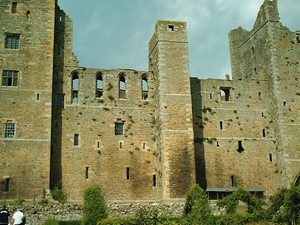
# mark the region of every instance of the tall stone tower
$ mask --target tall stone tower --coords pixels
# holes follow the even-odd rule
[[[184,197],[185,192],[191,183],[195,182],[195,170],[194,151],[193,136],[192,109],[190,87],[188,52],[188,46],[186,30],[186,25],[184,22],[164,21],[158,21],[156,25],[154,34],[149,43],[149,71],[152,72],[156,80],[157,88],[157,117],[159,129],[158,142],[159,160],[160,180],[162,187],[162,197],[163,199]]]
[[[33,199],[45,189],[49,189],[50,159],[51,121],[52,89],[54,34],[55,0],[39,1],[20,1],[0,0],[0,24],[1,28],[0,49],[0,73],[1,77],[0,96],[0,104],[1,108],[0,117],[0,152],[1,156],[0,161],[0,198],[28,198]]]
[[[288,28],[283,26],[279,20],[278,6],[276,0],[265,0],[259,12],[252,31],[246,31],[241,28],[234,30],[229,33],[231,59],[233,75],[233,79],[249,81],[266,82],[268,83],[263,94],[270,101],[265,105],[272,113],[269,122],[269,127],[274,130],[274,141],[276,148],[275,158],[277,161],[277,187],[288,186],[292,182],[300,167],[300,146],[298,140],[300,130],[299,99],[299,91],[300,67],[299,63],[300,45],[299,31],[291,32]]]

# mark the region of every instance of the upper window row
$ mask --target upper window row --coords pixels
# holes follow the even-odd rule
[[[20,43],[20,35],[18,34],[8,34],[6,35],[5,44],[5,48],[10,49],[19,49]]]
[[[79,82],[79,77],[77,72],[76,72],[72,74],[72,81],[71,85],[72,94],[71,98],[72,100],[72,104],[77,104],[78,102]],[[102,98],[103,96],[104,91],[103,86],[103,77],[102,73],[98,73],[96,76],[95,87],[95,97],[98,98]],[[125,76],[123,73],[119,74],[118,91],[118,98],[121,99],[126,99],[126,78]],[[142,83],[141,84],[141,97],[144,101],[148,99],[148,78],[144,73],[141,78]],[[109,83],[106,90],[108,91],[113,88],[112,84]]]

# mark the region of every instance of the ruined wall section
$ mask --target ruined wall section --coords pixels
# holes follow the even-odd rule
[[[203,172],[197,177],[201,186],[206,185],[204,188],[228,188],[240,186],[247,188],[262,188],[268,196],[276,191],[276,178],[277,170],[276,165],[277,159],[274,138],[274,130],[271,112],[269,106],[271,103],[268,88],[268,82],[264,81],[241,81],[206,79],[208,80],[199,80],[193,79],[194,86],[199,85],[201,93],[202,108],[194,107],[194,122],[197,133],[195,133],[195,150],[198,156],[197,162],[201,162],[196,166],[205,169],[205,175]],[[193,99],[197,99],[200,91],[192,92]]]
[[[158,192],[158,185],[156,181],[158,176],[156,145],[155,135],[156,129],[153,124],[154,114],[154,95],[155,83],[152,74],[140,71],[121,69],[114,70],[75,68],[67,67],[64,71],[63,93],[65,94],[65,106],[61,111],[61,125],[58,123],[57,130],[61,129],[61,153],[62,179],[63,189],[67,191],[69,198],[73,200],[82,200],[84,189],[89,185],[94,184],[100,186],[107,200],[125,201],[146,200],[155,200]],[[78,103],[72,103],[72,76],[76,72],[79,77],[78,92]],[[99,73],[103,76],[103,97],[95,97],[96,87],[96,78]],[[125,75],[126,89],[125,94],[119,97],[119,74]],[[142,99],[142,79],[146,75],[148,82],[148,99]],[[123,135],[115,135],[116,123],[124,123]],[[78,134],[78,145],[74,144],[74,134]],[[58,120],[53,122],[57,124]]]
[[[51,116],[52,92],[52,76],[54,36],[54,16],[55,0],[50,0],[41,2],[29,1],[12,1],[4,0],[0,2],[0,23],[1,27],[0,50],[0,74],[1,78],[0,95],[0,103],[1,107],[0,118],[0,150],[2,155],[0,164],[1,194],[1,198],[34,198],[38,195],[42,195],[42,190],[49,188],[50,158]],[[4,83],[5,71],[13,71],[18,74],[15,78],[16,83],[12,84],[9,78],[7,84]],[[10,123],[15,125],[14,135],[10,138],[5,137],[5,124]],[[11,44],[12,38],[20,44],[16,45]]]
[[[156,25],[154,34],[149,43],[149,69],[154,75],[157,80],[157,89],[159,130],[160,134],[158,144],[161,169],[162,194],[163,199],[180,198],[184,197],[187,190],[190,184],[195,182],[195,170],[193,138],[192,107],[191,101],[188,56],[188,47],[186,31],[186,24],[182,22],[168,21],[158,21]]]

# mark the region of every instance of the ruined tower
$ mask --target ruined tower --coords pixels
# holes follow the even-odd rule
[[[158,150],[160,153],[160,167],[163,192],[162,190],[163,199],[183,197],[189,185],[195,181],[195,171],[193,139],[192,106],[191,102],[189,70],[188,51],[188,46],[186,30],[186,23],[182,22],[168,21],[158,21],[155,27],[155,31],[153,36],[149,43],[149,71],[153,73],[155,80],[156,78],[157,88],[156,92],[158,102],[157,117],[159,125]]]

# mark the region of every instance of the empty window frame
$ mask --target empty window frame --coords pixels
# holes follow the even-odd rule
[[[5,87],[12,86],[18,86],[18,71],[4,70],[2,76],[2,86],[7,86]]]
[[[220,97],[221,101],[231,101],[231,94],[232,90],[231,87],[220,87]]]
[[[124,133],[124,123],[122,122],[116,122],[115,125],[115,135],[123,135]]]
[[[142,78],[142,86],[141,84],[142,88],[142,98],[143,100],[147,100],[148,98],[148,79],[146,75],[143,75]]]
[[[119,99],[125,99],[126,97],[126,81],[125,76],[124,74],[120,74],[119,77]]]
[[[56,108],[59,109],[64,108],[64,97],[65,95],[61,93],[57,93],[56,96]]]
[[[77,72],[76,72],[72,74],[72,85],[71,102],[73,104],[77,104],[78,102],[78,98],[79,82],[79,77]]]
[[[12,2],[12,8],[11,13],[15,14],[17,11],[17,2]]]
[[[19,49],[20,37],[20,35],[18,34],[7,34],[6,37],[5,43],[5,47],[8,49]]]
[[[13,123],[9,122],[5,124],[4,131],[4,137],[7,138],[14,138],[15,136],[15,123]]]
[[[101,73],[98,73],[96,76],[96,96],[94,97],[98,98],[101,98],[103,95],[103,77]]]
[[[78,146],[79,144],[79,134],[74,134],[74,146]]]

